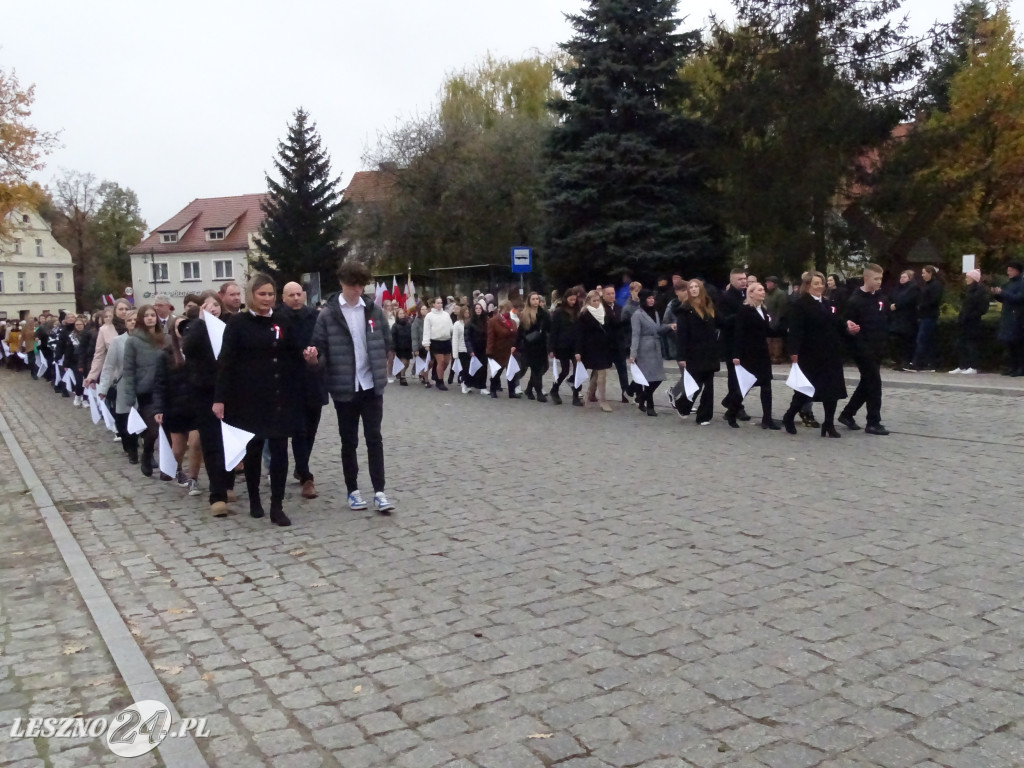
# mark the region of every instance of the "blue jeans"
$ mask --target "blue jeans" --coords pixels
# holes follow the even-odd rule
[[[936,357],[934,339],[938,319],[928,318],[921,318],[919,324],[913,366],[918,369],[933,369],[936,364]]]

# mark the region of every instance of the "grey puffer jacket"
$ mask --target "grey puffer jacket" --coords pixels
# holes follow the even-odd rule
[[[122,378],[118,386],[117,411],[121,412],[122,403],[127,404],[127,410],[136,403],[138,396],[152,393],[155,385],[157,367],[165,345],[155,345],[142,336],[140,331],[131,331],[125,343]]]
[[[339,302],[339,293],[329,296],[316,321],[311,344],[317,348],[319,365],[326,370],[327,388],[334,400],[344,402],[353,400],[355,393],[355,353],[351,333]],[[380,308],[364,297],[365,309],[365,335],[375,393],[382,396],[388,378],[387,363],[388,352],[393,348],[390,328]]]

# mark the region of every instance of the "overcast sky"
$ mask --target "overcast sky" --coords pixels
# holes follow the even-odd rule
[[[62,167],[91,173],[137,191],[148,227],[152,230],[195,198],[265,191],[265,174],[295,107],[304,105],[318,125],[336,171],[347,184],[379,129],[434,105],[444,75],[476,62],[486,54],[515,58],[552,50],[572,33],[562,14],[580,10],[583,0],[376,0],[206,1],[148,2],[53,0],[40,6],[24,2],[5,4],[0,42],[0,68],[15,68],[23,84],[36,84],[36,99],[32,120],[37,127],[61,132],[62,148],[52,154],[37,179],[48,185]],[[913,32],[925,31],[936,20],[951,20],[955,0],[905,0]],[[723,0],[679,3],[688,28],[703,25],[711,11],[731,19],[731,5]],[[1011,15],[1020,20],[1024,0],[1011,0]]]

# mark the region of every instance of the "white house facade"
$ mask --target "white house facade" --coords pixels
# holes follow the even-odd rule
[[[61,310],[75,311],[75,286],[70,252],[56,241],[47,222],[33,210],[17,209],[6,217],[11,233],[5,238],[0,238],[0,319],[20,319],[39,316],[45,309],[56,315]]]
[[[264,216],[260,206],[265,194],[252,194],[231,197],[196,199],[173,217],[158,227],[131,251],[132,285],[136,307],[149,302],[158,294],[167,294],[176,308],[181,306],[180,300],[189,294],[196,294],[209,289],[217,290],[227,280],[244,284],[251,270],[250,263],[258,252],[255,239]]]

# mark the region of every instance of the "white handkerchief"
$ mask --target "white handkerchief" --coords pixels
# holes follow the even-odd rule
[[[804,374],[797,363],[793,363],[791,370],[786,382],[786,385],[796,391],[813,398],[815,390],[813,385]]]
[[[415,362],[415,372],[417,376],[427,369],[427,363],[423,358],[416,357]]]
[[[469,375],[474,376],[483,366],[478,357],[474,356],[471,359],[469,366]]]
[[[4,356],[10,356],[11,352],[10,348],[6,341],[0,340],[0,346],[2,346]]]
[[[116,424],[114,417],[105,401],[106,400],[100,400],[98,405],[106,427],[111,431],[115,432],[117,431]]]
[[[98,423],[102,416],[99,406],[100,401],[95,390],[89,390],[90,394],[88,399],[92,421],[94,424]]]
[[[145,420],[143,419],[134,406],[133,406],[129,413],[127,425],[128,432],[132,434],[139,434],[145,431],[147,427]]]
[[[55,370],[54,379],[55,384],[59,383],[62,379],[63,374],[61,372],[61,365],[55,361],[54,366]]]
[[[74,373],[71,369],[65,369],[64,376],[63,374],[62,380],[69,390],[74,389],[76,381]]]
[[[557,358],[552,358],[552,363],[551,367],[553,379],[557,380],[559,376],[560,372],[560,367],[559,362]]]
[[[215,358],[219,358],[222,347],[223,335],[226,327],[226,323],[203,309],[201,314],[205,324],[213,353]]]
[[[48,367],[48,364],[44,356],[40,352],[37,356],[37,376],[42,376]]]
[[[161,426],[158,430],[158,448],[159,452],[158,461],[158,466],[161,472],[173,478],[177,473],[177,463],[173,455],[170,443],[164,428]]]
[[[392,370],[392,376],[397,376],[404,371],[405,367],[401,359],[396,356],[393,363]]]
[[[584,365],[580,361],[576,366],[576,370],[574,380],[574,387],[578,389],[590,378],[590,376]]]
[[[741,365],[736,365],[735,370],[737,380],[742,397],[745,397],[751,388],[755,385],[757,378]]]
[[[515,376],[520,371],[520,367],[514,355],[510,355],[509,362],[505,374],[506,381],[511,382]]]
[[[27,364],[29,360],[28,355],[27,353],[22,352],[18,352],[17,355],[23,362]]]
[[[458,374],[462,372],[462,364],[460,359],[456,358],[453,363],[452,368],[452,373]]]
[[[488,360],[488,368],[490,377],[496,376],[501,369],[501,367],[495,359],[492,358]]]
[[[687,399],[692,401],[699,389],[699,386],[688,370],[684,369],[683,373],[684,391]]]
[[[222,420],[221,425],[222,440],[225,460],[225,471],[232,471],[244,457],[248,443],[255,437],[253,433],[231,426]]]
[[[635,383],[645,387],[650,386],[648,381],[637,364],[633,363],[630,367],[630,372],[634,382]]]

